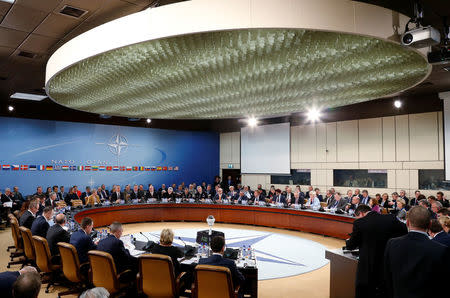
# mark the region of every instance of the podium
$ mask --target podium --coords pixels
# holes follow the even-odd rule
[[[357,257],[349,253],[345,253],[340,249],[333,250],[326,250],[325,255],[326,259],[330,260],[330,298],[355,298],[355,284],[358,261]]]

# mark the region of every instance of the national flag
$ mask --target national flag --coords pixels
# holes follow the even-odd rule
[[[2,168],[2,170],[10,170],[11,168],[11,166],[9,165],[3,165]]]
[[[83,171],[84,170],[84,166],[78,166],[77,169],[79,171]]]
[[[114,171],[119,171],[119,166],[115,166],[111,169]]]
[[[153,165],[151,168],[151,171],[155,171],[156,169],[155,165],[154,167]]]
[[[59,165],[55,165],[54,167],[53,165],[53,170],[58,171],[62,170],[61,169],[61,166]]]
[[[106,170],[106,166],[100,166],[98,167],[99,171],[105,171]]]
[[[110,166],[106,166],[106,171],[112,171],[112,168],[114,167]]]
[[[45,170],[45,166],[43,165],[38,165],[38,170],[40,171],[44,171]]]
[[[142,166],[140,166],[139,169],[139,171],[144,171],[146,169]]]
[[[20,168],[20,166],[18,165],[12,165],[12,170],[19,170]]]
[[[28,165],[21,165],[20,168],[22,170],[28,170]]]
[[[157,168],[157,171],[161,171],[162,169],[161,165],[160,167],[159,165]]]
[[[99,166],[92,166],[92,171],[98,171],[99,170]]]
[[[87,171],[91,171],[92,167],[90,166],[84,166],[84,170]]]
[[[29,165],[29,171],[36,171],[37,170],[37,166],[35,165]]]
[[[174,171],[178,171],[179,169],[178,165],[177,167],[176,165],[174,168]]]
[[[125,171],[126,169],[126,167],[125,166],[121,166],[120,169],[120,171]]]
[[[126,169],[128,171],[132,171],[132,167],[131,166],[127,166]]]
[[[162,169],[163,171],[167,171],[167,166],[164,166]]]
[[[132,171],[138,171],[139,169],[139,167],[138,166],[134,166],[132,169],[134,170]]]
[[[172,165],[171,167],[170,165],[168,168],[169,171],[172,171],[173,169]]]
[[[53,171],[53,166],[49,165],[47,165],[45,169],[47,171]]]
[[[150,167],[149,166],[145,166],[145,171],[150,171]]]
[[[76,171],[77,170],[77,166],[71,166],[69,167],[70,171]]]
[[[64,171],[68,171],[69,170],[69,166],[67,165],[65,165],[60,168]]]

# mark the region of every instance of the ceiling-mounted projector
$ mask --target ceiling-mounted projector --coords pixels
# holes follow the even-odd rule
[[[401,41],[403,45],[410,46],[416,48],[422,48],[438,44],[440,43],[440,32],[436,29],[430,26],[425,27],[421,27],[411,30],[405,32],[401,37]]]

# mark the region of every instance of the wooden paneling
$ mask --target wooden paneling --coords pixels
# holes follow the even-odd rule
[[[352,225],[354,218],[326,213],[298,210],[235,205],[218,205],[164,204],[141,204],[139,205],[127,205],[108,207],[103,207],[83,210],[76,213],[74,217],[76,221],[81,222],[82,218],[89,216],[94,220],[94,227],[107,226],[114,221],[118,221],[122,223],[165,221],[194,221],[205,222],[208,215],[213,215],[217,222],[255,225],[289,229],[315,233],[344,239],[348,238],[348,233],[352,232]]]

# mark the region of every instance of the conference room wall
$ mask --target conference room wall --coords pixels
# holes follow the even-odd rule
[[[0,117],[0,138],[1,142],[0,157],[0,165],[87,166],[100,166],[161,167],[160,171],[78,171],[58,171],[0,170],[0,192],[7,187],[19,186],[24,195],[34,193],[38,184],[44,187],[63,184],[68,192],[70,185],[77,185],[82,192],[85,186],[96,186],[104,184],[109,188],[114,184],[124,185],[129,184],[154,184],[157,188],[163,183],[171,183],[213,181],[219,169],[219,133],[212,132],[185,131],[80,123]],[[119,155],[113,153],[113,144],[117,135],[121,136],[121,142],[126,143]],[[162,167],[168,167],[165,172]]]
[[[404,189],[410,196],[419,187],[418,174],[418,169],[444,169],[442,112],[424,113],[326,123],[309,124],[291,127],[291,169],[311,169],[311,184],[323,190],[334,187],[340,191],[346,191],[349,187],[339,187],[333,186],[333,169],[375,169],[387,171],[387,187],[380,189],[372,188],[368,189],[371,194],[397,191]],[[220,165],[221,169],[229,168],[230,164],[233,168],[240,168],[240,132],[233,132],[220,134]],[[242,182],[253,187],[260,183],[266,188],[270,187],[270,175],[250,174],[242,174]],[[436,190],[421,190],[425,194],[435,194]],[[283,184],[276,187],[284,187]]]

